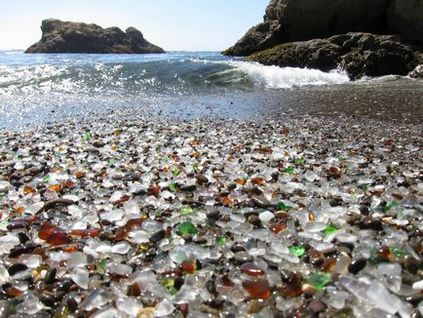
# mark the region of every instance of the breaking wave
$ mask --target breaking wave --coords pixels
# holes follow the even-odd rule
[[[145,96],[181,95],[195,93],[224,90],[283,89],[311,85],[323,85],[344,83],[348,81],[348,77],[344,74],[337,72],[326,73],[315,70],[295,68],[281,68],[274,66],[264,66],[257,63],[229,59],[217,53],[170,53],[159,55],[52,55],[25,55],[20,52],[3,52],[0,56],[0,95],[28,94],[33,93],[41,94],[48,93],[118,95],[126,94]]]

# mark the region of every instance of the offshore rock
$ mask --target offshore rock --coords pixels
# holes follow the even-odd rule
[[[42,39],[27,49],[25,53],[124,53],[128,54],[135,53],[141,54],[146,53],[164,53],[163,49],[145,40],[141,32],[133,27],[128,28],[125,33],[117,27],[103,28],[95,24],[89,24],[73,22],[65,22],[55,19],[42,20],[41,31],[42,29]]]
[[[367,33],[348,33],[346,34],[338,35],[325,39],[319,39],[281,44],[273,48],[252,54],[248,59],[267,65],[276,65],[282,67],[303,67],[319,69],[323,71],[327,71],[338,68],[345,70],[351,79],[357,79],[366,76],[380,76],[392,74],[406,75],[410,72],[417,66],[418,62],[417,56],[413,47],[407,44],[400,37],[389,35],[378,35]]]

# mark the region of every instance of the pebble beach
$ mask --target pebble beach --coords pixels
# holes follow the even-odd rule
[[[23,131],[0,131],[0,316],[67,317],[419,317],[423,314],[422,230],[423,194],[422,124],[390,122],[343,116],[301,116],[260,120],[160,119],[138,116],[120,118],[115,115],[87,121],[69,121]]]

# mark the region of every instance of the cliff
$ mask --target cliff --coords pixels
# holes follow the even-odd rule
[[[252,60],[271,65],[318,68],[325,71],[336,68],[342,68],[354,79],[364,76],[380,76],[390,74],[407,75],[419,62],[419,56],[423,42],[423,0],[272,0],[266,9],[263,22],[253,27],[233,46],[224,52],[226,55],[247,56]]]
[[[318,38],[323,38],[350,32],[363,32],[379,34],[398,34],[414,44],[423,44],[423,0],[272,0],[266,9],[263,22],[252,28],[233,46],[226,51],[227,55],[245,56],[258,51],[270,48],[278,44],[296,41],[303,41]]]

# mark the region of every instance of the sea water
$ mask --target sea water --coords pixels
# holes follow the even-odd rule
[[[182,118],[190,118],[204,116],[226,118],[253,118],[283,112],[296,111],[313,108],[315,97],[307,95],[311,92],[320,96],[326,92],[336,92],[338,88],[357,91],[357,84],[351,84],[346,74],[336,69],[327,73],[316,70],[285,67],[267,66],[237,58],[230,58],[216,52],[173,52],[162,54],[130,55],[100,54],[25,54],[21,51],[1,51],[0,56],[0,129],[23,128],[53,122],[59,122],[67,119],[82,120],[112,112],[124,112],[149,113],[159,116],[174,116]]]

